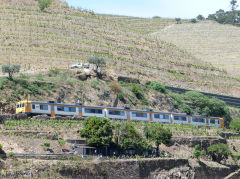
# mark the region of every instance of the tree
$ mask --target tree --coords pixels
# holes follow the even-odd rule
[[[95,147],[102,147],[108,145],[112,142],[113,132],[113,127],[110,120],[106,118],[91,117],[87,117],[83,122],[83,128],[80,132],[80,134],[82,137],[86,137],[87,139],[86,141],[88,145]]]
[[[211,156],[213,161],[215,161],[219,163],[224,159],[227,159],[229,155],[231,155],[232,154],[227,144],[219,143],[218,144],[214,144],[208,147],[207,150],[208,152]]]
[[[236,120],[231,121],[230,126],[231,129],[236,130],[240,135],[240,119]]]
[[[238,5],[237,4],[237,0],[231,0],[230,5],[231,3],[231,10],[234,11],[237,9]]]
[[[170,130],[168,129],[163,128],[163,127],[158,124],[151,125],[149,124],[145,126],[144,129],[145,136],[152,141],[154,141],[157,148],[157,155],[159,155],[159,145],[162,144],[167,144],[169,143],[172,136],[172,134]]]
[[[204,16],[200,14],[196,17],[197,19],[198,20],[205,20]]]
[[[89,63],[92,64],[96,65],[96,71],[98,71],[99,67],[104,67],[106,64],[106,60],[104,58],[98,57],[89,57],[88,60]]]
[[[2,65],[2,72],[4,73],[8,73],[10,81],[11,80],[13,80],[13,74],[19,72],[20,70],[20,65]]]
[[[119,143],[121,146],[123,150],[135,150],[137,154],[142,154],[142,152],[147,151],[150,149],[151,149],[151,145],[148,144],[145,138],[142,137],[138,130],[137,131],[132,123],[125,122],[122,126],[121,125],[120,132]]]
[[[181,23],[181,18],[175,18],[175,19],[178,25],[179,24]]]
[[[38,0],[38,4],[41,11],[43,11],[51,5],[52,1],[53,0]]]

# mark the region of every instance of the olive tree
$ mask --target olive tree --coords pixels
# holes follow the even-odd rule
[[[51,5],[52,1],[53,0],[38,0],[38,4],[41,11],[43,11]]]
[[[106,61],[105,58],[99,57],[94,57],[96,56],[92,57],[89,57],[88,60],[89,63],[92,64],[96,65],[96,69],[97,71],[100,67],[104,67],[106,65]]]
[[[13,75],[14,73],[18,73],[20,70],[20,65],[2,65],[2,72],[4,73],[8,73],[10,81],[11,80],[13,79]]]

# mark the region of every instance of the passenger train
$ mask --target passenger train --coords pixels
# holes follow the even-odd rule
[[[120,108],[97,106],[89,106],[81,104],[68,104],[56,103],[52,101],[45,102],[39,101],[19,101],[16,106],[16,114],[25,113],[33,115],[42,114],[46,114],[52,117],[56,116],[77,116],[81,118],[97,116],[95,117],[106,117],[110,119],[124,120],[129,121],[146,121],[153,122],[170,123],[185,124],[189,124],[201,126],[207,126],[224,127],[224,122],[223,118],[214,117],[210,117],[195,115],[190,115],[179,113],[175,113],[161,112],[150,110],[138,110],[127,108]]]

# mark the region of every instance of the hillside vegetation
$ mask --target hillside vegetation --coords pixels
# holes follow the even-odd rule
[[[178,86],[200,90],[214,92],[236,95],[240,95],[239,91],[240,79],[229,75],[224,70],[216,68],[208,63],[201,61],[184,51],[168,43],[161,41],[139,32],[135,29],[142,29],[141,27],[146,21],[150,24],[159,20],[159,29],[166,25],[161,25],[165,20],[167,24],[169,20],[159,19],[146,19],[140,23],[141,19],[133,18],[134,23],[131,29],[125,17],[120,18],[111,16],[99,15],[95,15],[89,12],[71,9],[64,3],[55,0],[51,6],[44,12],[40,11],[36,1],[32,0],[28,1],[23,1],[16,0],[10,1],[2,0],[0,4],[1,22],[1,36],[0,36],[2,52],[0,56],[0,65],[10,62],[17,63],[22,65],[22,72],[37,73],[46,71],[56,66],[60,68],[68,68],[69,65],[78,61],[85,62],[89,56],[98,56],[107,58],[107,68],[112,74],[135,77],[143,80],[155,80],[163,82],[169,85]],[[154,31],[158,26],[155,26],[148,31]],[[142,25],[139,27],[135,26],[138,22]]]
[[[211,21],[205,21],[194,24],[175,24],[171,26],[154,33],[153,34],[157,36],[160,40],[165,40],[171,42],[193,54],[198,58],[211,63],[219,67],[224,67],[228,71],[234,74],[238,75],[238,72],[240,69],[239,57],[240,37],[239,27],[228,25],[219,24],[215,22]]]

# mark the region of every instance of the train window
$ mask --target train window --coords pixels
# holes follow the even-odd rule
[[[19,108],[19,105],[17,103],[17,108]]]
[[[48,105],[40,105],[40,110],[48,110]]]
[[[123,111],[121,111],[109,110],[109,115],[116,115],[121,116],[125,116],[125,112]]]
[[[154,113],[154,118],[161,119],[169,119],[169,115],[155,114]]]
[[[199,118],[192,118],[192,121],[195,122],[201,123],[205,123],[205,119]]]
[[[220,121],[218,119],[218,124],[220,124]]]
[[[23,102],[21,107],[24,107],[24,103]]]
[[[132,117],[138,117],[147,118],[147,113],[142,113],[132,112]]]
[[[187,121],[187,118],[183,116],[174,116],[174,120],[185,121]]]
[[[57,111],[64,111],[64,107],[62,106],[57,106]]]
[[[210,120],[211,125],[212,124],[215,124],[215,120]]]
[[[32,104],[32,109],[35,109],[35,104]]]
[[[69,112],[76,112],[76,108],[72,107],[69,107]]]
[[[102,114],[102,109],[93,109],[85,108],[85,113],[91,113],[98,114]]]

